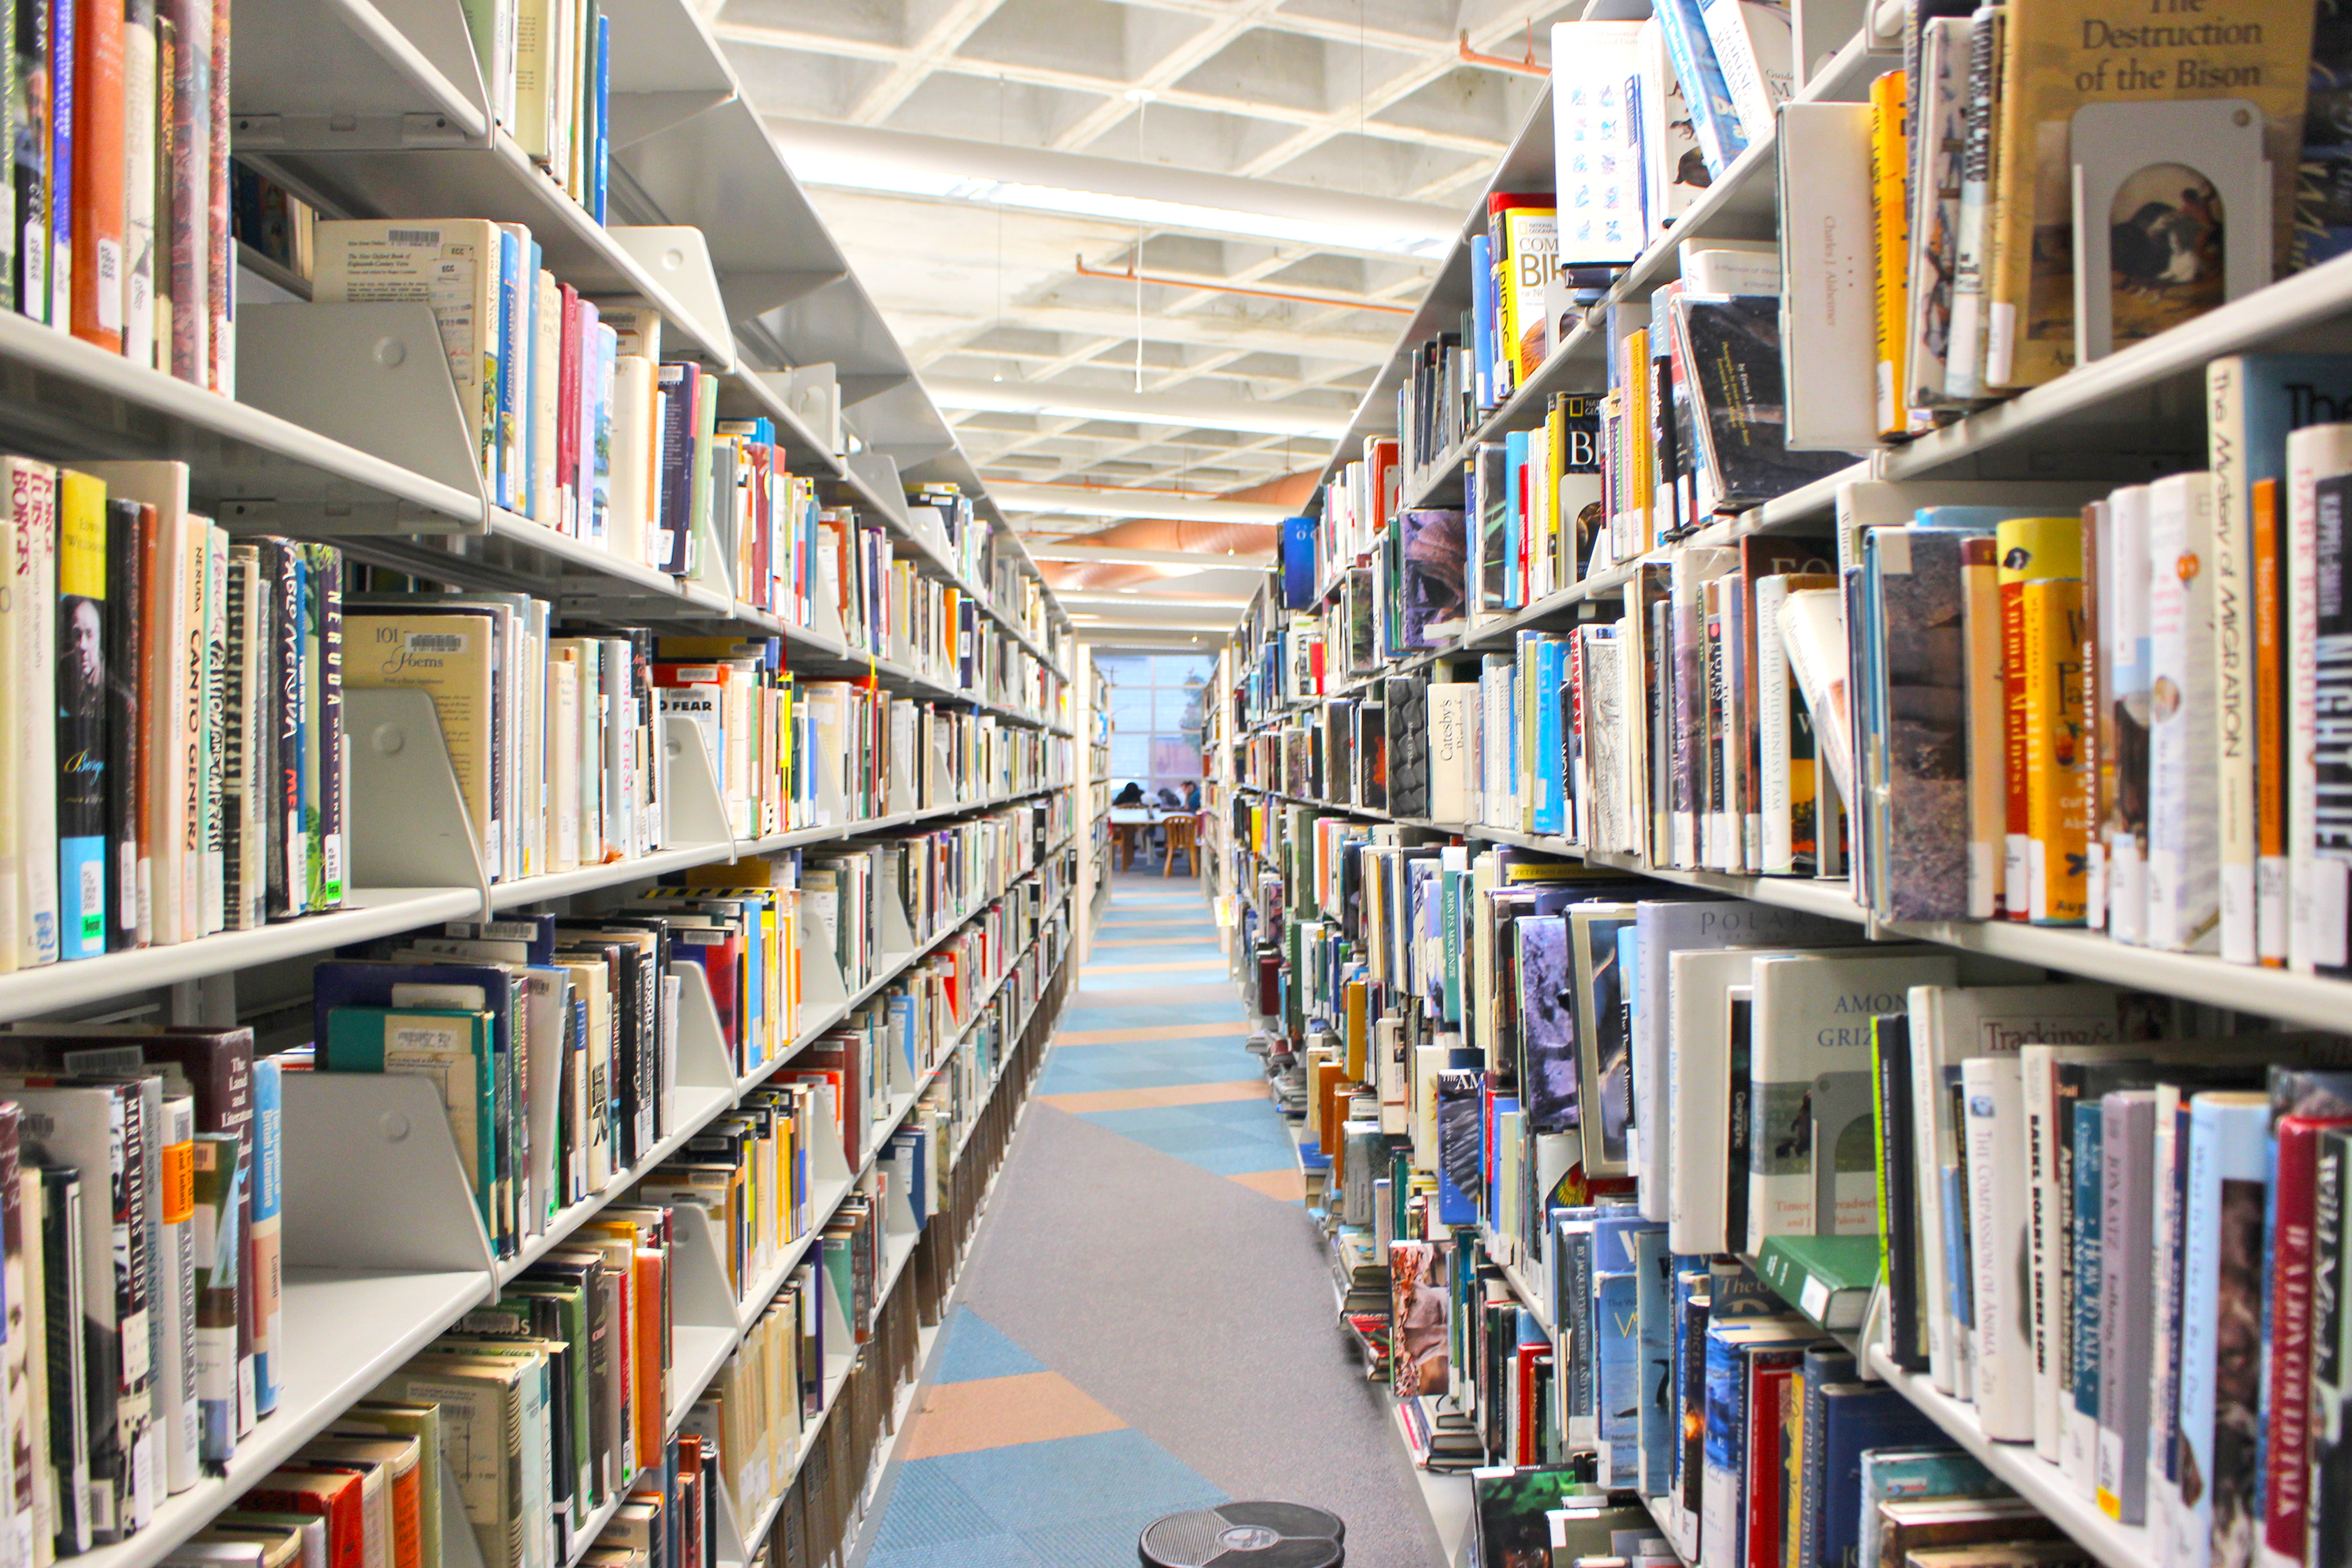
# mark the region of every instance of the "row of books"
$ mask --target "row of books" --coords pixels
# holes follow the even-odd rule
[[[469,1520],[443,1517],[444,1477],[457,1478],[443,1443],[471,1436],[469,1389],[443,1386],[430,1399],[370,1398],[352,1406],[211,1523],[163,1558],[173,1568],[298,1568],[350,1563],[362,1568],[424,1568],[448,1561],[448,1531],[475,1529]],[[583,1538],[572,1560],[598,1568],[701,1568],[715,1561],[719,1511],[710,1481],[711,1456],[703,1437],[682,1433],[613,1500],[609,1516],[593,1540]],[[453,1339],[445,1348],[483,1352],[478,1368],[515,1344],[517,1314],[492,1310],[475,1314],[467,1332],[488,1338]],[[572,1368],[561,1363],[549,1383],[560,1385]]]
[[[283,1071],[421,1072],[439,1083],[486,1230],[507,1256],[574,1205],[604,1197],[667,1131],[677,979],[660,977],[669,960],[705,965],[718,993],[757,994],[761,965],[745,901],[674,889],[601,917],[522,916],[318,965],[312,977],[315,1044],[256,1061],[251,1031],[31,1025],[0,1035],[0,1187],[13,1248],[4,1418],[41,1465],[22,1469],[11,1513],[55,1555],[89,1550],[142,1529],[163,1499],[219,1467],[278,1401],[285,1331],[278,1296],[279,1078]],[[543,1422],[552,1466],[535,1466],[527,1427],[445,1437],[447,1452],[499,1451],[520,1435],[527,1464],[496,1488],[462,1488],[486,1559],[524,1567],[578,1560],[580,1529],[664,1453],[676,1243],[667,1204],[710,1205],[709,1175],[748,1284],[816,1223],[810,1155],[831,1150],[861,1177],[822,1228],[824,1246],[762,1319],[795,1324],[788,1341],[748,1340],[744,1355],[786,1357],[833,1312],[845,1348],[866,1337],[883,1220],[909,1235],[927,1223],[971,1115],[960,1085],[995,1082],[992,1035],[1058,959],[1067,915],[1020,887],[908,977],[805,1051],[615,1203],[598,1209],[378,1396],[442,1409],[442,1422]],[[373,1519],[380,1482],[405,1484],[407,1457],[313,1449],[247,1498],[245,1510]],[[872,1129],[928,1078],[927,1096],[878,1146]],[[73,1303],[70,1334],[41,1328],[42,1301]],[[453,1398],[447,1385],[478,1379],[512,1392]],[[168,1184],[185,1171],[194,1198],[175,1207]],[[516,1064],[552,1058],[558,1065],[536,1082]],[[990,1029],[971,1029],[984,997],[994,999]],[[939,1072],[951,1050],[964,1053],[958,1079]],[[386,1537],[369,1522],[369,1565]]]
[[[194,384],[235,395],[234,269],[229,166],[230,29],[225,7],[205,4],[145,5],[119,16],[91,14],[58,0],[26,6],[16,14],[10,110],[13,152],[0,171],[13,220],[0,244],[10,304],[22,315]]]
[[[1822,1322],[1851,1333],[1879,1269],[1873,1160],[1850,1175],[1848,1153],[1877,1133],[1870,1091],[1820,1103],[1852,1063],[1783,1090],[1763,1075],[1803,1071],[1779,1055],[1843,1033],[1847,993],[1900,987],[1901,952],[1793,948],[1762,1016],[1747,992],[1711,1003],[1699,965],[1754,965],[1759,988],[1774,985],[1772,939],[1855,940],[1853,929],[1721,900],[1605,900],[1581,868],[1503,849],[1461,866],[1462,849],[1394,844],[1398,830],[1353,824],[1299,807],[1244,840],[1258,879],[1239,904],[1276,1062],[1295,1059],[1309,1157],[1328,1161],[1328,1214],[1341,1243],[1343,1310],[1390,1344],[1385,1365],[1415,1449],[1433,1467],[1543,1467],[1576,1509],[1622,1508],[1616,1526],[1664,1534],[1667,1561],[1802,1567],[1853,1561],[1905,1563],[1911,1548],[2036,1541],[2025,1561],[2090,1562],[2053,1524],[1996,1484],[1895,1390],[1860,1377],[1853,1354],[1823,1335]],[[2104,988],[2034,985],[1986,991],[1952,983],[1958,957],[1933,956],[1944,981],[1909,993],[1964,1051],[2011,1011],[2040,1006],[2053,1019],[2095,992],[2112,1029],[2151,1006]],[[1675,1166],[1626,1162],[1658,1123],[1634,1102],[1644,1025],[1671,997],[1671,1081],[1693,1099],[1711,1073],[1741,1081],[1720,1103],[1680,1104]],[[1810,1232],[1849,1218],[1866,1261],[1859,1289]],[[1686,1235],[1710,1186],[1740,1197],[1722,1233]],[[1487,1520],[1481,1562],[1511,1562]],[[1563,1525],[1594,1556],[1632,1554]],[[1856,1547],[1893,1532],[1895,1556]],[[1653,992],[1644,980],[1660,966],[1674,977]],[[1814,1051],[1855,1056],[1843,1039]]]
[[[1967,1492],[1999,1491],[1895,1391],[1858,1378],[1853,1356],[1823,1337],[1821,1322],[1853,1329],[1859,1295],[1831,1269],[1776,1278],[1822,1214],[1843,1215],[1849,1105],[1806,1113],[1837,1072],[1776,1096],[1760,1076],[1788,1067],[1766,1053],[1837,1033],[1843,989],[1896,983],[1884,974],[1818,974],[1751,1027],[1748,996],[1733,1001],[1733,1042],[1710,1058],[1684,1040],[1685,1010],[1704,1010],[1705,984],[1685,959],[1764,962],[1744,941],[1769,938],[1787,913],[1709,900],[1596,901],[1580,868],[1498,849],[1461,868],[1462,850],[1393,846],[1394,832],[1294,810],[1250,853],[1263,879],[1241,911],[1260,961],[1256,1008],[1311,1079],[1303,1118],[1333,1172],[1327,1192],[1336,1228],[1357,1235],[1355,1282],[1373,1301],[1386,1287],[1391,1375],[1409,1436],[1432,1465],[1547,1466],[1587,1500],[1647,1509],[1685,1562],[1803,1565],[1853,1561],[1857,1535],[1938,1519],[1962,1531],[1916,1544],[2054,1540],[2058,1530],[2013,1499],[1963,1527],[1947,1507],[1888,1520],[1862,1489],[1865,1452],[1884,1450],[1915,1492],[1959,1469]],[[1742,1197],[1728,1234],[1686,1236],[1686,1216],[1646,1213],[1669,1173],[1652,1163],[1628,1180],[1626,1155],[1651,1129],[1632,1099],[1648,968],[1671,957],[1675,1083],[1728,1072],[1744,1081],[1718,1107],[1679,1107],[1706,1158],[1672,1168],[1673,1197],[1717,1185]],[[1872,949],[1843,955],[1798,949],[1789,958],[1830,968],[1907,962]],[[2013,999],[2007,994],[1926,986],[1928,1009]],[[1751,1161],[1748,1117],[1759,1139],[1781,1134],[1787,1102],[1802,1135]],[[1780,1379],[1812,1376],[1815,1405],[1780,1403]],[[1760,1204],[1770,1239],[1745,1233],[1749,1207]],[[1879,1238],[1856,1236],[1875,1278]],[[1762,1251],[1763,1279],[1729,1254]],[[2063,1003],[2075,988],[2032,987],[2050,1001]],[[1727,1117],[1736,1138],[1728,1163],[1720,1149]],[[1858,1098],[1868,1148],[1872,1095]]]
[[[8,888],[0,901],[0,968],[13,969],[194,937],[340,906],[345,874],[340,654],[341,555],[331,548],[264,537],[232,543],[223,528],[189,510],[184,465],[132,462],[59,469],[25,458],[5,458],[5,533],[10,570],[0,685],[9,742],[0,755],[11,810],[0,813],[0,857]]]
[[[609,78],[614,43],[610,20],[600,0],[488,0],[465,7],[466,25],[492,115],[529,159],[600,225],[605,221],[610,140]]]
[[[2345,425],[2307,423],[2352,390],[2343,359],[2246,354],[2213,361],[2207,372],[2213,468],[2112,491],[2024,486],[2013,505],[1916,505],[1909,486],[1859,484],[1842,489],[1835,536],[1771,533],[1675,548],[1623,582],[1622,618],[1562,632],[1516,632],[1509,650],[1439,661],[1431,674],[1367,679],[1360,695],[1243,748],[1244,775],[1296,795],[1345,799],[1406,816],[1536,832],[1664,866],[1763,874],[1851,874],[1862,904],[1889,920],[2008,919],[2100,928],[2120,941],[2329,974],[2347,967],[2340,857],[2328,815],[2336,759],[2319,737],[2336,674],[2326,654],[2343,564],[2329,518],[2341,510],[2352,454]],[[1265,655],[1312,696],[1328,624],[1296,616]],[[1391,787],[1399,713],[1426,710],[1427,790]]]

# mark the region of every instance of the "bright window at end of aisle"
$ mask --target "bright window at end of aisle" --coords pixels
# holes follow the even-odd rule
[[[1098,652],[1092,662],[1108,684],[1109,747],[1108,775],[1116,792],[1133,782],[1141,786],[1148,799],[1160,803],[1164,789],[1179,802],[1187,802],[1202,777],[1202,737],[1205,700],[1213,661],[1203,655]]]

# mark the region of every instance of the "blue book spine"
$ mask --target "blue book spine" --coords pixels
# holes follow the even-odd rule
[[[1702,1561],[1709,1564],[1744,1563],[1742,1484],[1746,1441],[1745,1357],[1737,1341],[1727,1341],[1721,1326],[1711,1323],[1706,1336],[1704,1385],[1704,1480],[1702,1490]]]
[[[2191,1103],[2185,1266],[2180,1317],[2179,1422],[2181,1498],[2171,1514],[2176,1531],[2169,1561],[2173,1568],[2210,1568],[2215,1534],[2225,1525],[2243,1536],[2260,1532],[2260,1518],[2217,1519],[2217,1479],[2232,1479],[2231,1512],[2251,1510],[2253,1432],[2260,1372],[2248,1356],[2220,1357],[2219,1329],[2225,1301],[2234,1316],[2259,1313],[2261,1239],[2246,1232],[2259,1228],[2264,1212],[2269,1130],[2268,1101],[2256,1094],[2202,1093]],[[2191,1499],[2186,1479],[2205,1478]]]
[[[289,804],[310,800],[315,788],[305,761],[309,750],[309,685],[311,662],[297,655],[289,669],[279,672],[286,683],[284,727],[286,745],[281,747],[280,767],[287,774],[290,790]],[[306,837],[299,810],[288,825],[286,852],[288,857],[287,893],[289,915],[309,914]],[[291,618],[297,649],[308,635],[304,607],[310,601],[309,565],[300,548],[285,550],[289,592],[283,609]]]
[[[583,439],[593,442],[589,537],[602,542],[607,536],[610,498],[613,381],[617,355],[617,334],[614,329],[599,322],[594,330],[589,427]]]
[[[1592,1234],[1589,1220],[1563,1228],[1561,1260],[1569,1280],[1564,1301],[1566,1314],[1558,1324],[1574,1346],[1589,1347],[1571,1356],[1564,1399],[1571,1443],[1590,1444],[1596,1436],[1596,1369],[1591,1348],[1594,1344],[1594,1278],[1592,1269]]]
[[[1632,1273],[1605,1273],[1595,1278],[1595,1304],[1598,1371],[1596,1396],[1602,1483],[1615,1489],[1633,1489],[1639,1484],[1643,1471],[1642,1400],[1643,1351],[1640,1277]]]
[[[501,225],[499,248],[498,335],[499,350],[496,383],[498,431],[493,444],[495,502],[501,507],[511,510],[521,503],[516,436],[522,381],[522,307],[520,286],[523,247],[513,232]]]
[[[1670,1485],[1675,1421],[1672,1401],[1672,1354],[1680,1316],[1675,1309],[1674,1260],[1664,1226],[1643,1228],[1637,1238],[1638,1389],[1638,1434],[1640,1459],[1635,1485],[1645,1497],[1663,1497]]]
[[[1487,235],[1482,231],[1472,235],[1469,246],[1472,296],[1474,399],[1480,409],[1494,407],[1492,367],[1494,356],[1494,303],[1491,246]],[[1470,516],[1477,515],[1474,507]]]
[[[2104,1109],[2100,1102],[2077,1100],[2070,1108],[2074,1122],[2073,1225],[2074,1268],[2072,1404],[2075,1421],[2096,1434],[2101,1396],[2103,1324],[2101,1294],[2104,1202],[2103,1170]]]
[[[73,129],[76,113],[77,6],[73,0],[50,0],[49,12],[50,161],[47,172],[50,242],[49,294],[46,319],[53,327],[70,328],[73,266],[71,227],[76,193],[74,189]],[[209,79],[209,67],[199,67],[199,79]]]
[[[1536,741],[1534,832],[1550,834],[1564,832],[1564,751],[1560,724],[1560,705],[1548,696],[1563,689],[1566,679],[1562,663],[1567,645],[1557,638],[1546,638],[1538,643],[1538,695]]]
[[[523,302],[523,324],[520,340],[524,376],[520,402],[520,471],[516,487],[518,508],[532,518],[543,521],[550,516],[543,498],[537,490],[539,430],[533,414],[538,406],[542,376],[552,377],[558,373],[558,366],[541,364],[537,350],[541,326],[539,277],[543,267],[543,246],[534,238],[530,243],[519,283]]]
[[[592,109],[593,122],[591,171],[591,213],[599,225],[606,223],[606,199],[609,166],[610,18],[600,13],[596,18],[593,85]]]
[[[1694,136],[1711,175],[1717,177],[1746,150],[1748,140],[1695,0],[1664,0],[1655,8],[1668,55],[1692,118]]]
[[[1507,606],[1515,609],[1526,603],[1525,587],[1519,570],[1522,517],[1518,501],[1528,460],[1528,434],[1524,431],[1506,434],[1505,490],[1504,507],[1506,520],[1504,538],[1506,601]]]
[[[256,1152],[253,1194],[253,1250],[257,1276],[265,1269],[274,1275],[281,1266],[277,1239],[282,1229],[283,1195],[283,1103],[280,1062],[275,1056],[256,1060],[252,1076]],[[255,1325],[254,1392],[256,1411],[266,1416],[276,1409],[284,1383],[282,1286],[278,1278],[257,1277],[255,1281],[261,1318]]]

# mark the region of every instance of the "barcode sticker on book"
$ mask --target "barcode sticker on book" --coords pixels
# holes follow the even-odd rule
[[[441,231],[436,228],[395,228],[385,231],[385,240],[388,245],[406,246],[436,247],[441,244]]]
[[[98,284],[95,303],[98,322],[100,329],[119,331],[122,325],[122,246],[120,239],[101,238],[97,241]]]
[[[467,638],[461,633],[416,632],[409,633],[405,639],[405,648],[412,653],[457,653],[466,651]]]

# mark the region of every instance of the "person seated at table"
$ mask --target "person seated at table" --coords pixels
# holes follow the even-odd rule
[[[1172,788],[1163,787],[1157,791],[1159,806],[1165,810],[1179,810],[1181,805],[1179,798]]]
[[[1201,787],[1197,780],[1187,784],[1184,796],[1184,809],[1191,810],[1198,810],[1201,807],[1202,799]]]
[[[1112,806],[1122,808],[1145,806],[1146,799],[1142,786],[1138,782],[1129,782],[1113,798]]]

